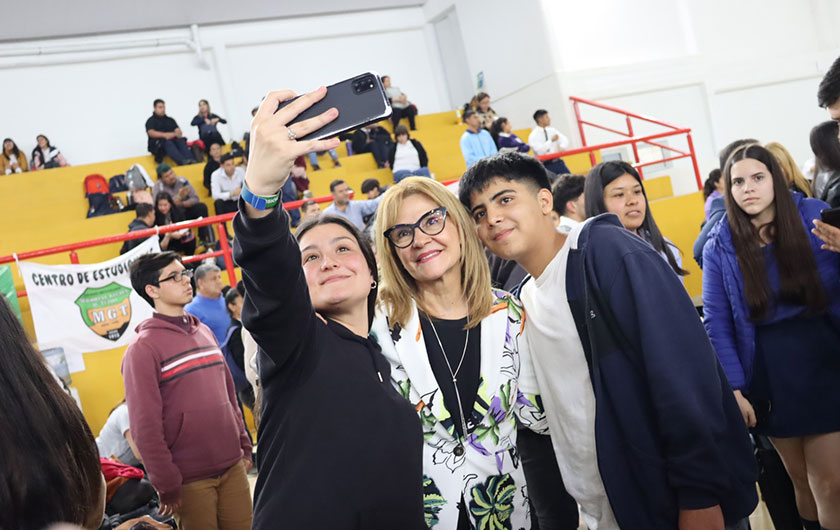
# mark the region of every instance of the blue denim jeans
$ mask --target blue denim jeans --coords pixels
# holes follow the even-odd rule
[[[400,170],[393,172],[394,182],[395,184],[406,178],[410,176],[419,176],[424,177],[431,178],[431,173],[427,167],[423,167],[413,171],[409,170]]]
[[[310,163],[313,166],[319,165],[317,155],[322,153],[309,153],[308,155]],[[330,149],[328,152],[330,157],[334,162],[338,160],[338,156],[335,149]]]

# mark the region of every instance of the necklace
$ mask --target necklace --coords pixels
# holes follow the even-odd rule
[[[453,372],[452,368],[430,315],[426,315],[442,353],[453,383],[462,429],[462,437],[466,437],[467,433],[467,426],[464,416],[464,412],[457,384],[457,375],[462,366],[468,346],[470,330],[467,330],[465,342],[461,357],[457,367]],[[454,450],[454,455],[461,457],[464,453],[463,442],[459,440],[458,444]]]

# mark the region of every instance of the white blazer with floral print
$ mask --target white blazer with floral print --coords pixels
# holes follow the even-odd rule
[[[422,334],[417,306],[413,305],[410,319],[404,328],[390,325],[383,310],[377,311],[372,330],[392,367],[391,374],[392,384],[418,411],[424,430],[424,493],[426,522],[430,529],[439,524],[442,529],[456,528],[459,515],[459,505],[462,495],[473,526],[478,530],[531,528],[527,488],[516,445],[517,423],[543,434],[547,433],[547,425],[539,398],[536,380],[524,337],[524,311],[519,301],[507,292],[493,290],[495,302],[491,314],[481,322],[481,339],[480,380],[477,397],[471,412],[472,426],[462,443],[465,451],[459,456],[454,452],[459,443],[453,421],[430,365]]]

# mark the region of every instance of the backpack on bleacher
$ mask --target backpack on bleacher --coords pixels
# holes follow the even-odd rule
[[[125,179],[125,175],[119,174],[120,175],[115,175],[109,179],[109,189],[111,193],[116,193],[121,192],[128,191],[128,187]]]
[[[95,193],[101,193],[110,194],[108,183],[103,175],[99,174],[92,174],[85,177],[84,182],[85,195],[88,196]]]
[[[126,171],[125,178],[125,182],[129,191],[141,190],[153,187],[154,184],[149,175],[143,166],[139,164],[134,164]]]

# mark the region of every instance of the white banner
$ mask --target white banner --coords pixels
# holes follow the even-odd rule
[[[39,349],[62,348],[67,356],[71,372],[80,370],[81,354],[106,350],[128,345],[136,335],[135,329],[140,322],[152,316],[153,308],[132,289],[129,274],[129,266],[139,255],[160,251],[158,239],[153,236],[127,253],[103,263],[80,265],[45,265],[21,261],[20,267],[30,304]]]

